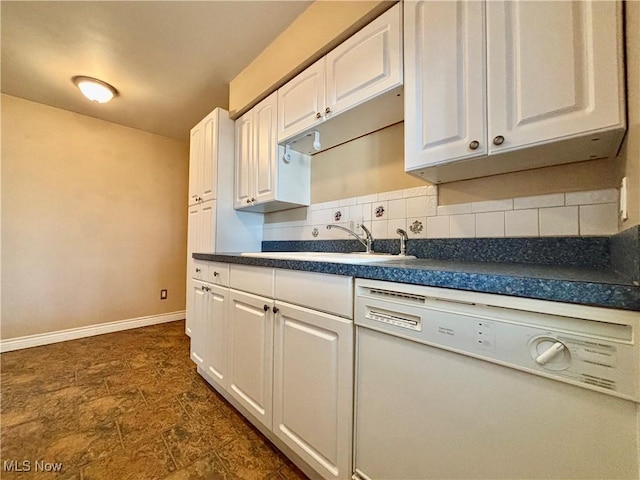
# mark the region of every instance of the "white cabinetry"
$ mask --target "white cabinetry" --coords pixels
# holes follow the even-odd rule
[[[617,2],[578,1],[570,2],[499,1],[483,2],[479,1],[435,2],[419,0],[405,2],[405,168],[409,172],[434,182],[451,181],[577,161],[615,156],[625,129],[621,20],[621,5]]]
[[[228,343],[229,353],[228,361],[229,369],[229,393],[257,419],[270,430],[272,421],[272,381],[273,355],[273,300],[258,296],[235,291],[230,292],[229,329]]]
[[[277,140],[281,142],[306,130],[323,121],[325,113],[325,59],[322,58],[279,89],[277,93],[278,103],[278,129]]]
[[[188,308],[191,314],[188,328],[191,334],[191,358],[201,371],[210,381],[214,382],[222,387],[226,386],[227,357],[226,352],[227,323],[228,313],[228,265],[224,264],[205,262],[198,262],[198,268],[204,280],[191,279],[190,284],[188,302]]]
[[[267,212],[281,210],[302,205],[310,205],[310,158],[292,151],[289,159],[284,159],[284,148],[277,145],[277,94],[274,92],[236,121],[236,159],[234,208],[257,212]]]
[[[220,147],[220,143],[218,135],[218,115],[210,114],[191,130],[190,143],[189,199],[189,205],[200,203],[212,200],[216,197],[216,180],[218,152],[216,150]]]
[[[291,148],[307,153],[315,152],[310,146],[311,138],[306,138],[309,131],[329,119],[349,110],[383,94],[393,91],[391,96],[369,106],[356,117],[347,118],[342,122],[328,124],[319,128],[322,150],[358,136],[402,120],[401,102],[396,91],[402,84],[402,53],[400,4],[393,7],[348,39],[278,90],[278,142],[290,144]],[[396,108],[394,102],[401,108]]]
[[[223,346],[218,335],[207,334],[207,342],[193,341],[192,357],[205,377],[258,427],[278,445],[285,446],[324,479],[350,478],[352,460],[353,381],[353,280],[349,277],[238,265],[231,265],[227,271],[217,268],[219,275],[212,278],[213,263],[202,273],[209,279],[216,278],[231,287],[227,289],[193,279],[193,296],[194,310],[215,319],[201,327],[199,321],[194,324],[206,332],[225,332]]]
[[[203,253],[219,251],[261,251],[262,225],[263,219],[261,215],[247,212],[239,212],[233,209],[234,143],[234,124],[225,110],[215,109],[191,130],[189,200],[188,212],[187,265],[187,291],[192,292],[191,279],[203,279],[202,274],[203,266],[192,258],[192,253]],[[192,319],[195,314],[192,309],[191,294],[187,296],[186,323],[186,334],[192,335]]]
[[[280,439],[325,478],[349,478],[351,471],[353,356],[353,324],[351,320],[276,301],[275,312],[273,403],[273,431]]]

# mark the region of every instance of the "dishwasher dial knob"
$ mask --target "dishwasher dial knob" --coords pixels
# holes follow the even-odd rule
[[[546,369],[551,370],[558,371],[567,369],[571,363],[571,354],[567,346],[555,338],[550,336],[540,336],[532,339],[530,343],[530,353],[533,360],[540,366]]]

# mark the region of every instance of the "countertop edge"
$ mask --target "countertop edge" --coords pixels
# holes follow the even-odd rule
[[[296,270],[402,283],[504,295],[582,305],[636,311],[640,311],[640,287],[635,286],[582,280],[543,278],[525,275],[509,275],[502,273],[480,273],[433,268],[423,269],[412,267],[410,262],[399,262],[356,264],[342,264],[334,263],[260,258],[221,253],[193,253],[193,259],[236,264]]]

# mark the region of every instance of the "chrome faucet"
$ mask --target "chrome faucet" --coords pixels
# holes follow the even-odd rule
[[[362,238],[355,232],[347,228],[334,224],[330,224],[325,227],[329,230],[333,228],[337,228],[346,232],[353,236],[358,240],[364,245],[366,249],[366,253],[374,253],[373,248],[373,238],[371,233],[364,225],[360,224],[359,227],[364,231],[366,236],[366,240]]]
[[[405,230],[398,228],[395,232],[400,235],[400,251],[399,255],[402,256],[406,256],[406,244],[408,240],[408,236]]]

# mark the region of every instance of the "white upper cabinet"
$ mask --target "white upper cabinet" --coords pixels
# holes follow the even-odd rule
[[[216,198],[216,184],[218,138],[218,114],[214,111],[206,117],[191,130],[190,145],[189,199],[189,205],[205,202]]]
[[[409,1],[405,3],[405,92],[405,141],[406,157],[417,164],[435,163],[443,159],[461,159],[487,154],[486,133],[486,98],[484,33],[485,25],[485,2],[475,1],[453,2]]]
[[[473,1],[441,2],[407,0],[405,4],[405,65],[407,76],[405,87],[405,166],[407,171],[433,182],[443,182],[490,175],[570,162],[615,156],[625,130],[621,18],[621,6],[618,2],[576,1]]]
[[[323,112],[326,118],[336,115],[376,95],[402,84],[402,63],[401,14],[399,3],[326,55],[326,105]]]
[[[234,208],[263,213],[310,204],[310,158],[293,151],[286,159],[283,147],[279,147],[277,141],[277,92],[274,92],[236,121],[236,158]]]
[[[278,142],[282,143],[305,135],[307,131],[329,119],[358,105],[402,85],[401,7],[398,3],[333,50],[278,90]],[[385,112],[379,112],[381,119],[389,125]],[[367,112],[367,116],[371,116],[371,112]],[[303,147],[299,151],[306,151]]]
[[[325,59],[322,58],[278,90],[278,141],[282,141],[323,121],[323,112],[325,108]]]
[[[586,1],[520,2],[487,2],[488,26],[488,63],[490,152],[510,149],[618,125],[623,112],[620,107],[619,49],[617,6],[615,2]],[[503,137],[505,141],[497,146],[495,141],[496,137]]]

